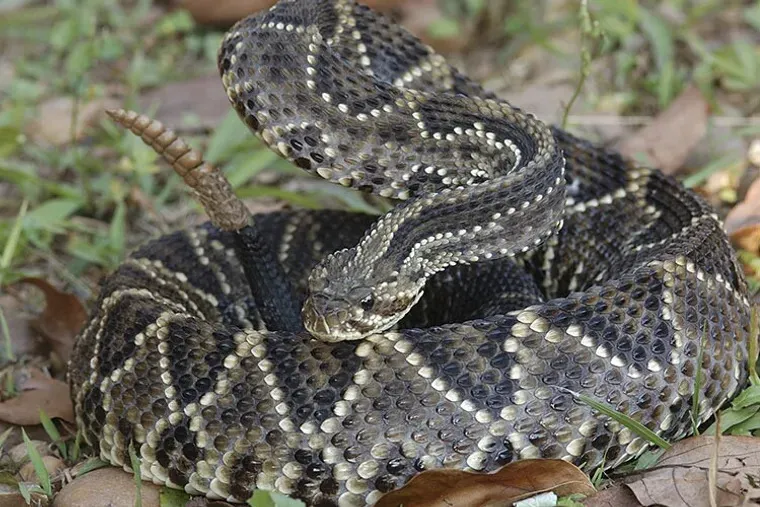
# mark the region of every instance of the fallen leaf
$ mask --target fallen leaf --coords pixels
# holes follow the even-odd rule
[[[665,452],[655,467],[628,478],[625,483],[643,506],[684,507],[710,507],[708,477],[711,459],[715,453],[715,436],[699,436],[678,442]],[[725,507],[745,505],[744,501],[755,483],[755,478],[760,477],[760,439],[741,436],[721,436],[717,454],[716,501],[718,506]]]
[[[647,164],[658,167],[667,174],[673,174],[682,167],[690,152],[695,148],[706,133],[708,116],[708,104],[697,87],[690,86],[649,124],[632,134],[619,145],[620,152],[631,158],[638,159],[642,156]]]
[[[22,442],[15,445],[7,451],[11,461],[17,465],[22,465],[30,461],[28,446],[27,442]],[[43,457],[50,455],[51,449],[49,443],[43,440],[31,440],[30,443],[37,452]]]
[[[584,500],[583,505],[586,507],[642,507],[642,505],[637,499],[630,489],[624,484],[618,484],[601,491],[597,494]]]
[[[46,302],[45,309],[39,317],[32,321],[32,325],[49,343],[53,350],[63,361],[67,362],[76,337],[87,319],[87,311],[79,298],[74,295],[60,291],[46,281],[39,278],[23,278],[19,282],[33,285],[40,289],[45,296]]]
[[[70,97],[59,97],[47,101],[40,105],[35,120],[30,123],[27,132],[31,139],[38,143],[48,144],[59,146],[82,139],[90,128],[100,122],[105,116],[105,110],[118,106],[119,102],[114,99],[102,98],[83,103],[77,105],[74,99]],[[72,118],[77,119],[72,126]]]
[[[34,332],[29,324],[29,319],[24,314],[23,306],[17,297],[8,294],[0,295],[0,306],[7,324],[11,350],[15,357],[30,355],[40,355],[46,352],[38,335]],[[3,359],[7,359],[4,351],[1,355]],[[6,345],[3,341],[3,350]],[[1,338],[5,340],[6,336]]]
[[[33,440],[49,440],[49,436],[41,424],[22,426],[20,426],[0,421],[0,436],[9,428],[13,428],[14,429],[7,437],[2,446],[3,449],[8,449],[23,442],[21,430],[23,428],[29,438]],[[2,456],[0,456],[0,470],[2,467]]]
[[[743,200],[732,208],[727,215],[724,223],[726,231],[736,246],[754,253],[760,254],[760,178],[758,178],[750,186]]]
[[[79,476],[72,482],[64,486],[54,499],[52,507],[100,507],[104,506],[117,507],[133,507],[136,503],[137,490],[134,476],[114,467],[108,467],[94,470]],[[141,485],[141,506],[146,507],[160,507],[159,496],[160,486],[143,481]]]
[[[52,477],[65,468],[64,462],[60,459],[54,456],[42,456],[42,462],[50,477]],[[28,462],[22,466],[18,473],[18,474],[22,481],[33,482],[37,481],[37,474],[34,463]]]
[[[28,505],[19,490],[18,486],[14,484],[6,484],[0,483],[0,506],[5,507],[27,507]],[[40,501],[43,494],[35,492],[33,502]],[[35,502],[30,505],[37,505]],[[31,484],[27,485],[31,487]]]
[[[17,396],[0,403],[0,420],[17,425],[31,425],[40,423],[40,410],[44,411],[50,418],[60,418],[69,422],[74,422],[74,414],[68,384],[64,382],[50,377],[37,368],[28,368],[28,378],[23,382],[18,382],[17,386],[20,391]]]
[[[559,495],[581,494],[590,495],[596,492],[587,476],[578,468],[566,461],[547,459],[531,459],[514,462],[493,473],[488,474],[446,469],[426,471],[414,477],[404,486],[381,497],[377,503],[376,507],[454,507],[487,507],[510,506],[515,502],[550,490]]]

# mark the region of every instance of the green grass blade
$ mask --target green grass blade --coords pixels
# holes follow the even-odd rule
[[[135,485],[136,489],[136,494],[134,507],[142,507],[141,498],[141,486],[142,484],[140,466],[140,459],[137,455],[132,444],[130,442],[129,449],[129,453],[131,464],[132,469],[134,474]]]
[[[634,471],[644,470],[653,467],[659,460],[662,455],[666,449],[658,448],[644,452],[637,460],[633,469]]]
[[[755,414],[729,429],[723,432],[729,434],[745,435],[749,435],[756,430],[760,429],[760,412],[756,412]],[[720,422],[723,424],[723,421]]]
[[[19,491],[27,504],[27,505],[31,505],[31,493],[23,482],[18,482],[17,486],[18,486]]]
[[[0,330],[2,330],[3,345],[4,353],[3,362],[11,362],[15,361],[15,354],[13,353],[12,340],[11,342],[10,330],[5,317],[2,307],[0,307]]]
[[[28,455],[33,465],[37,477],[44,492],[48,497],[52,497],[52,487],[49,475],[39,452],[31,441],[23,428],[22,429],[22,436],[26,446]]]
[[[756,414],[760,408],[756,406],[752,406],[739,409],[733,408],[729,408],[721,412],[721,427],[724,432],[730,433],[732,428],[742,423]],[[714,435],[718,424],[714,423],[703,432],[704,435]]]
[[[254,507],[305,507],[305,505],[302,501],[288,497],[280,493],[270,491],[256,490],[252,496],[247,502],[249,506]]]
[[[697,365],[694,389],[692,397],[691,417],[692,423],[692,430],[694,435],[698,437],[699,433],[698,427],[699,425],[699,408],[700,402],[699,395],[704,381],[703,376],[702,365],[704,349],[704,339],[700,341],[696,365]],[[704,325],[705,329],[703,332],[703,337],[706,332],[707,324]]]
[[[191,499],[189,495],[183,491],[166,487],[162,487],[159,494],[159,503],[160,507],[184,507]]]
[[[15,222],[5,245],[2,256],[0,259],[0,287],[2,287],[5,272],[9,269],[19,241],[25,216],[28,208],[28,201],[25,199],[22,203],[16,218]]]
[[[756,405],[760,405],[760,385],[752,385],[745,389],[736,397],[732,403],[732,407],[736,409],[740,409]]]
[[[757,308],[753,308],[751,312],[750,328],[748,350],[749,381],[754,386],[760,385],[760,376],[758,376],[757,365],[758,354],[760,351],[758,346],[758,342],[760,327],[759,317],[760,312]]]
[[[64,460],[68,459],[66,443],[63,440],[55,424],[45,412],[40,408],[40,421],[48,436],[58,448],[61,454],[61,456]]]
[[[682,184],[687,188],[693,188],[703,183],[711,176],[716,173],[724,170],[729,171],[734,167],[740,164],[744,165],[744,158],[737,158],[736,153],[729,153],[714,160],[698,171],[686,177],[682,180]]]
[[[94,470],[110,466],[110,464],[104,461],[99,458],[90,458],[79,468],[77,476],[81,476]]]
[[[0,450],[2,450],[5,443],[7,439],[16,427],[12,426],[8,428],[1,434],[0,435]]]
[[[77,430],[73,445],[70,450],[70,454],[69,459],[73,462],[78,462],[80,454],[81,448],[81,443],[82,435],[81,431]]]
[[[565,389],[561,389],[572,394],[575,398],[588,405],[595,410],[611,418],[632,431],[639,436],[663,449],[669,449],[671,445],[651,430],[639,422],[607,405],[581,393],[576,393]]]

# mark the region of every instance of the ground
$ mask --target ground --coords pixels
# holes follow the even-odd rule
[[[107,107],[128,107],[161,119],[222,167],[240,196],[256,211],[282,207],[338,207],[376,213],[386,204],[305,175],[254,141],[231,112],[215,68],[215,55],[225,27],[257,2],[187,0],[179,5],[148,0],[6,0],[0,5],[0,500],[75,505],[77,483],[84,501],[104,498],[83,481],[91,473],[111,477],[94,482],[104,485],[113,505],[132,505],[137,487],[131,476],[106,469],[78,446],[64,383],[65,359],[100,278],[113,269],[133,247],[156,235],[206,219],[181,182],[139,139],[119,129],[103,115]],[[548,122],[620,149],[625,154],[683,179],[717,208],[743,263],[756,304],[760,286],[760,2],[730,0],[483,0],[374,1],[489,88]],[[754,383],[723,413],[721,449],[758,450],[752,437],[760,430],[760,388]],[[718,490],[741,491],[746,496],[754,483],[747,478],[734,490],[719,481],[732,468],[718,458],[700,466],[687,463],[713,478],[692,492],[701,502],[714,498]],[[141,486],[145,504],[181,505],[185,500]],[[716,439],[690,441],[697,449],[717,449]],[[558,483],[557,471],[546,472],[545,490]],[[637,465],[645,469],[659,454],[648,454]],[[674,489],[674,482],[659,483],[665,493]],[[607,483],[607,477],[594,477],[594,486]],[[638,493],[634,505],[650,505]],[[480,502],[471,496],[457,506]]]

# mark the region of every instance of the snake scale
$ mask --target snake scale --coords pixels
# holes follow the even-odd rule
[[[275,490],[318,506],[371,504],[421,471],[441,467],[488,472],[520,458],[549,457],[567,459],[589,470],[617,465],[643,452],[648,442],[580,401],[582,393],[627,414],[668,440],[691,432],[693,392],[698,389],[698,421],[705,421],[745,383],[751,311],[744,276],[715,213],[702,199],[659,171],[635,166],[617,154],[550,127],[485,91],[400,27],[367,8],[346,0],[282,0],[267,12],[242,20],[226,34],[218,58],[224,88],[245,124],[269,146],[300,167],[336,183],[395,199],[398,205],[381,218],[340,211],[281,211],[252,217],[260,236],[267,239],[302,311],[305,329],[266,329],[265,315],[250,287],[233,233],[208,224],[162,236],[139,248],[106,280],[71,358],[69,378],[80,431],[105,461],[130,470],[130,446],[140,456],[141,478],[212,498],[244,502],[255,488]],[[154,143],[173,144],[174,138],[156,134]]]

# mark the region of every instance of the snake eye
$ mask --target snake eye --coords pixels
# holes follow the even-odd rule
[[[362,309],[365,311],[370,311],[374,306],[374,298],[372,294],[368,294],[365,298],[361,300],[360,304]]]

